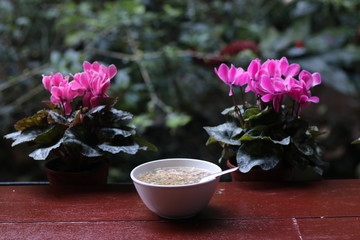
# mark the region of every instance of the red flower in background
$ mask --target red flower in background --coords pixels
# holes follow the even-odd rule
[[[239,40],[231,43],[224,47],[220,52],[220,56],[234,56],[243,51],[249,49],[253,51],[254,52],[258,52],[258,46],[255,42],[247,40]]]
[[[299,48],[303,48],[305,45],[304,41],[300,40],[296,40],[294,44],[295,47]]]
[[[213,56],[207,57],[197,57],[194,53],[193,59],[195,62],[201,65],[209,67],[214,67],[218,66],[222,63],[224,62],[224,58],[227,56],[234,56],[245,50],[249,49],[256,53],[259,49],[258,45],[254,42],[249,40],[237,40],[227,45],[219,51],[219,53]]]

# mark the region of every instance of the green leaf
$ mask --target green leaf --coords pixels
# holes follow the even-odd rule
[[[104,143],[97,146],[104,151],[109,152],[113,154],[116,154],[120,152],[125,152],[125,153],[133,155],[137,153],[139,149],[143,149],[136,143],[132,144],[134,145],[122,146],[115,146],[108,143]]]
[[[14,141],[16,140],[19,135],[21,135],[21,132],[23,131],[17,131],[15,132],[14,132],[4,135],[4,138],[13,140]]]
[[[48,144],[52,142],[57,142],[63,135],[65,129],[64,128],[62,125],[49,125],[46,131],[45,131],[37,136],[35,140],[36,143],[44,144]]]
[[[90,118],[94,117],[91,115],[93,115],[103,110],[106,106],[104,105],[100,105],[98,106],[94,108],[93,108],[86,113],[85,116],[89,117]]]
[[[250,121],[254,119],[260,118],[266,114],[272,111],[271,108],[267,107],[265,109],[261,110],[258,108],[253,107],[253,108],[246,109],[246,111],[244,113],[244,120],[246,121]]]
[[[176,8],[168,4],[165,4],[163,7],[163,9],[167,15],[171,16],[169,17],[173,17],[175,18],[180,16],[185,13],[183,13],[183,9],[181,8]]]
[[[240,141],[244,141],[261,140],[265,140],[273,142],[275,144],[285,145],[289,145],[291,137],[289,136],[280,140],[275,140],[273,139],[269,136],[257,136],[246,134],[244,134],[240,139]]]
[[[57,143],[49,147],[36,149],[36,150],[29,154],[29,156],[36,160],[45,160],[48,156],[52,150],[59,148],[62,143],[63,139],[60,139]]]
[[[145,114],[142,114],[138,115],[133,118],[132,123],[133,124],[137,127],[138,131],[141,132],[145,131],[145,129],[146,129],[154,124],[154,120],[152,118],[149,113]]]
[[[5,136],[7,139],[11,139],[15,141],[12,144],[12,146],[15,146],[22,143],[29,142],[30,142],[36,139],[43,134],[49,131],[53,126],[52,127],[51,125],[46,128],[42,128],[34,129],[34,128],[23,130],[25,131],[20,131],[12,133],[9,134]]]
[[[104,128],[100,129],[99,133],[103,136],[108,139],[113,139],[115,136],[120,135],[124,137],[128,137],[136,134],[136,131],[134,129],[128,130],[121,129],[115,128]]]
[[[315,154],[316,152],[316,150],[312,144],[305,142],[296,142],[295,140],[294,144],[299,152],[307,156],[310,156]]]
[[[80,141],[76,139],[70,139],[72,140],[67,140],[67,141],[62,144],[64,144],[68,146],[72,146],[76,145],[81,148],[80,152],[83,156],[88,157],[98,157],[103,156],[103,154],[97,150],[88,145],[83,142]]]
[[[243,129],[237,126],[235,123],[228,122],[214,127],[204,127],[209,136],[219,142],[232,145],[239,145],[242,143],[237,139],[232,139],[236,136],[242,133]]]
[[[272,108],[267,107],[263,110],[261,110],[257,108],[251,108],[247,109],[244,113],[244,119],[247,124],[251,127],[253,127],[259,125],[273,125],[280,122],[281,121],[280,114],[276,113]]]
[[[359,138],[351,142],[351,144],[360,144],[360,136]]]
[[[109,111],[112,113],[113,117],[117,118],[119,120],[130,120],[134,117],[133,116],[131,113],[124,111],[113,108]]]
[[[248,121],[255,117],[259,116],[262,112],[259,108],[256,108],[255,107],[247,109],[244,113],[244,120],[247,121]]]
[[[245,142],[239,149],[237,153],[236,159],[239,167],[239,170],[244,173],[249,172],[253,167],[258,166],[265,170],[269,170],[273,168],[280,162],[282,149],[281,146],[273,144],[267,141],[254,141],[250,142]]]
[[[176,129],[176,128],[184,126],[189,122],[190,122],[191,118],[189,115],[183,113],[171,112],[173,113],[169,113],[166,118],[166,126],[172,129]]]
[[[51,118],[55,123],[64,125],[68,125],[69,123],[69,122],[65,117],[58,113],[54,111],[50,111],[48,112],[51,117]]]
[[[78,42],[86,41],[84,40],[90,39],[96,36],[93,32],[88,31],[84,30],[85,31],[75,31],[67,34],[65,40],[66,45],[70,46],[74,46],[75,45],[80,43]]]
[[[224,115],[230,115],[230,114],[234,115],[235,113],[235,106],[234,106],[227,108],[222,111],[221,114]],[[244,107],[242,105],[238,105],[237,108],[239,109],[241,114],[244,114]]]
[[[103,156],[103,154],[94,148],[90,146],[84,142],[80,140],[79,139],[74,133],[72,130],[73,129],[67,129],[64,134],[64,137],[62,138],[63,142],[63,144],[69,146],[73,148],[73,147],[77,146],[79,149],[80,153],[86,157],[98,157]]]
[[[319,131],[319,129],[315,126],[311,126],[311,128],[310,126],[308,130],[309,134],[313,137],[317,137],[320,136],[324,134],[326,134],[326,132],[324,131]]]

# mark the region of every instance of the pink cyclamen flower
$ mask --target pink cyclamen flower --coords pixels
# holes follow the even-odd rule
[[[233,85],[238,86],[242,86],[248,83],[249,79],[249,76],[247,72],[243,69],[240,67],[238,67],[237,70],[236,75],[233,81]]]
[[[73,76],[74,80],[69,83],[69,76],[64,76],[60,73],[52,74],[49,76],[43,76],[42,82],[46,90],[48,90],[52,95],[50,99],[52,103],[61,105],[66,115],[70,114],[72,110],[71,104],[74,98],[78,96],[83,96],[83,106],[87,107],[91,109],[99,105],[99,99],[102,98],[109,97],[106,93],[110,86],[110,79],[116,75],[117,71],[116,67],[113,64],[107,67],[96,62],[92,64],[85,61],[83,64],[84,72],[77,73]]]
[[[248,84],[244,92],[253,92],[257,98],[259,98],[264,102],[272,102],[275,111],[279,111],[282,104],[287,96],[292,98],[299,103],[299,110],[312,102],[315,103],[319,102],[319,98],[311,95],[310,88],[311,88],[321,83],[321,78],[320,74],[316,72],[312,74],[304,70],[300,72],[300,64],[290,64],[285,56],[279,60],[275,59],[268,59],[262,64],[260,59],[255,59],[251,61],[246,72],[241,68],[236,68],[232,64],[230,68],[222,63],[218,69],[215,68],[215,72],[223,82],[230,86],[229,96],[233,95],[233,85],[244,86],[242,85]]]
[[[319,98],[316,96],[312,96],[310,91],[307,87],[305,82],[303,81],[298,81],[296,85],[288,95],[294,99],[295,101],[299,103],[299,106],[297,114],[298,116],[300,113],[301,109],[307,106],[311,103],[317,103],[319,102]]]
[[[76,73],[73,77],[74,79],[70,84],[71,89],[77,92],[78,94],[83,96],[83,105],[90,108],[90,104],[91,92],[91,80],[90,76],[86,73],[84,72],[80,72],[82,73]]]
[[[63,109],[65,114],[68,115],[72,113],[72,109],[71,102],[72,102],[74,98],[78,96],[78,92],[71,89],[70,85],[68,84],[63,84],[59,86],[55,86],[51,88],[51,93],[52,95],[50,99],[52,103],[62,105]]]
[[[308,90],[313,87],[320,84],[321,82],[321,76],[320,74],[316,72],[312,74],[305,70],[303,70],[299,75],[299,80],[304,82]]]
[[[226,64],[221,64],[219,68],[218,69],[214,68],[215,73],[216,73],[221,80],[230,87],[229,96],[232,96],[233,94],[233,88],[232,83],[235,77],[236,73],[236,69],[232,64],[230,70]]]
[[[316,96],[312,96],[311,93],[310,89],[315,86],[320,84],[321,82],[321,76],[320,74],[316,72],[312,74],[305,70],[303,70],[299,75],[299,81],[296,82],[296,86],[293,89],[288,95],[298,102],[300,106],[298,112],[299,115],[302,108],[307,106],[311,103],[318,103],[320,99]]]
[[[284,100],[286,95],[296,86],[296,81],[294,77],[298,74],[300,70],[300,66],[297,64],[289,64],[287,59],[288,58],[284,57],[279,60],[269,59],[262,64],[260,60],[256,59],[251,62],[248,68],[248,73],[250,77],[249,83],[246,89],[247,92],[251,91],[254,92],[256,96],[260,97],[262,101],[267,102],[273,101],[273,107],[275,111],[279,111],[280,107]]]
[[[74,75],[74,80],[71,84],[71,88],[76,91],[83,95],[83,105],[89,108],[93,108],[99,105],[99,99],[102,98],[109,97],[106,93],[110,86],[110,79],[116,75],[117,71],[116,67],[113,64],[108,67],[101,65],[97,62],[91,63],[85,61],[83,65],[84,72],[78,73]]]
[[[262,90],[260,85],[261,75],[261,61],[260,59],[256,59],[251,61],[247,69],[248,77],[249,77],[248,82],[248,84],[245,90],[245,92],[249,92],[251,91],[257,96],[262,95]]]
[[[90,75],[97,74],[98,74],[109,80],[115,76],[117,72],[117,70],[115,66],[114,65],[110,65],[107,69],[107,67],[103,65],[101,65],[96,61],[92,64],[86,61],[83,64],[84,71],[90,73]]]
[[[283,57],[279,60],[278,65],[278,66],[282,75],[286,77],[292,77],[297,76],[300,70],[300,65],[298,64],[290,64],[290,66],[286,57]]]
[[[279,77],[275,77],[271,78],[267,76],[263,76],[261,80],[261,86],[264,92],[262,96],[261,95],[261,100],[265,102],[273,101],[273,106],[275,111],[279,111],[280,107],[284,100],[285,96],[286,95],[291,91],[296,84],[295,83],[295,79],[291,77],[288,77],[284,79]]]
[[[233,96],[233,84],[239,86],[241,86],[247,83],[248,76],[241,67],[237,68],[233,65],[232,64],[229,70],[229,67],[225,64],[221,64],[219,68],[218,69],[214,68],[215,73],[216,73],[221,80],[230,87],[229,96]]]
[[[110,87],[110,79],[106,80],[99,78],[94,78],[92,82],[92,95],[90,99],[90,104],[92,108],[99,105],[99,101],[101,98],[105,98],[109,96],[106,93],[107,91]]]
[[[261,100],[265,102],[273,101],[273,107],[275,111],[279,111],[281,105],[284,99],[284,94],[286,90],[286,86],[281,78],[277,77],[275,78],[271,78],[268,76],[263,76],[261,79],[261,85],[263,93],[261,97]]]
[[[267,75],[267,76],[272,78],[273,77],[281,77],[281,71],[279,67],[279,62],[278,60],[268,59],[268,60],[264,62],[261,66],[259,73],[260,76]]]
[[[69,83],[68,82],[69,76],[62,77],[64,76],[60,73],[52,74],[52,72],[50,76],[47,76],[43,75],[42,82],[44,86],[47,91],[51,91],[52,86],[53,87],[57,87],[61,85]]]

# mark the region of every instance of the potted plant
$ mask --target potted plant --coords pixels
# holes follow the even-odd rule
[[[36,160],[48,160],[45,165],[50,183],[54,180],[54,174],[63,173],[67,176],[60,177],[59,184],[82,184],[105,183],[107,179],[108,163],[108,156],[122,152],[129,154],[136,154],[138,150],[156,150],[155,146],[146,141],[136,132],[136,128],[129,123],[133,114],[113,108],[118,99],[109,97],[106,92],[110,87],[110,81],[118,72],[114,64],[107,67],[96,62],[92,63],[84,61],[83,66],[83,72],[77,73],[69,76],[64,76],[60,73],[43,76],[42,82],[46,90],[51,93],[50,101],[43,101],[48,109],[42,109],[32,116],[19,120],[14,126],[17,131],[6,135],[5,138],[13,140],[12,146],[24,143],[28,143],[34,146],[35,150],[28,155]],[[93,180],[91,176],[94,172],[101,180]],[[70,176],[76,176],[73,181]],[[70,77],[74,79],[69,82]]]
[[[321,83],[321,75],[317,73],[311,73],[305,70],[300,71],[300,66],[296,64],[289,64],[287,58],[283,57],[279,60],[268,60],[262,63],[260,59],[252,60],[246,71],[240,67],[230,66],[222,64],[215,71],[219,78],[230,87],[229,95],[233,100],[233,106],[224,110],[222,114],[227,117],[226,122],[214,127],[204,127],[209,136],[206,145],[217,142],[223,147],[220,161],[228,161],[228,165],[238,165],[240,173],[258,172],[258,176],[246,174],[243,178],[254,180],[263,180],[269,177],[276,180],[288,178],[293,168],[310,169],[321,175],[326,164],[321,158],[321,151],[316,142],[316,137],[322,134],[316,126],[311,126],[304,120],[300,118],[301,110],[311,103],[319,103],[319,98],[311,95],[311,88]],[[240,100],[234,95],[235,87],[240,87]]]

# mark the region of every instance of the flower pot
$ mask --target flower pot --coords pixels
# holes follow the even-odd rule
[[[275,169],[267,170],[267,171],[260,169],[253,169],[251,170],[247,173],[243,173],[239,171],[232,172],[231,174],[232,180],[233,182],[244,181],[287,181],[291,180],[292,173],[292,169],[288,167],[280,167]],[[233,168],[237,166],[229,160],[228,159],[226,164],[229,168]]]
[[[56,163],[55,165],[56,158],[55,160],[49,161],[45,164],[45,171],[50,184],[53,185],[96,185],[107,184],[107,180],[109,167],[109,162],[105,161],[100,162],[98,165],[91,169],[77,172],[71,172],[59,171],[55,169]]]

